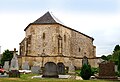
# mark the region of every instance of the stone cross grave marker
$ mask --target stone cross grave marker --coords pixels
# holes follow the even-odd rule
[[[19,67],[18,64],[18,60],[16,54],[16,49],[14,48],[13,58],[12,58],[10,67],[9,76],[10,77],[20,77]]]
[[[14,49],[13,57],[11,61],[10,70],[19,70],[18,61],[16,54],[16,49]]]

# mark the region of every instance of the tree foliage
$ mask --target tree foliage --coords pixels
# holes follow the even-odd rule
[[[109,56],[102,55],[101,58],[106,61],[109,61],[112,57],[112,55],[107,55]]]
[[[116,45],[113,52],[119,51],[120,50],[120,46],[118,45]]]
[[[5,61],[11,61],[11,60],[13,57],[13,52],[8,51],[10,50],[5,50],[3,53],[3,55],[1,59],[1,65],[3,66]]]
[[[91,67],[89,64],[84,64],[81,69],[81,70],[80,74],[83,79],[85,80],[89,80],[92,74]]]
[[[120,46],[118,45],[116,45],[114,49],[112,54],[107,56],[103,55],[101,57],[103,60],[108,61],[113,61],[117,66],[118,64],[118,59],[119,61],[118,57],[120,53]]]
[[[120,54],[119,52],[118,61],[118,71],[120,74]]]
[[[108,55],[107,58],[108,62],[110,59],[111,61],[112,55]]]
[[[114,62],[115,62],[116,65],[118,65],[118,59],[119,61],[118,57],[119,59],[120,50],[120,46],[118,45],[116,45],[113,52],[111,60]]]
[[[100,57],[104,60],[107,60],[107,56],[103,55]]]

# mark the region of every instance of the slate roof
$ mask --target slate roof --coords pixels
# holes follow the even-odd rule
[[[52,13],[48,12],[46,13],[35,21],[34,20],[33,24],[45,24],[46,23],[48,24],[55,23],[53,24],[58,23],[63,24],[60,20],[55,17]]]
[[[31,23],[23,30],[26,31],[27,27],[28,29],[30,25],[34,25],[45,24],[58,24],[64,27],[77,32],[84,35],[85,36],[86,36],[92,39],[93,41],[94,39],[93,38],[85,34],[71,28],[66,26],[58,19],[57,19],[52,13],[48,12],[46,13],[42,16],[36,20],[32,23]]]

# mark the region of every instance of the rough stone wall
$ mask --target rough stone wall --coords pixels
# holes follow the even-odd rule
[[[29,62],[30,67],[32,67],[34,63],[34,62],[38,62],[42,64],[40,66],[42,67],[43,64],[44,67],[44,64],[48,62],[52,62],[56,63],[56,64],[60,62],[64,63],[64,64],[67,68],[71,63],[71,62],[68,57],[39,57],[35,56],[37,57],[34,57],[30,56],[32,57],[25,56],[17,59],[21,60],[20,59],[23,61],[19,62],[20,63],[19,66],[21,67],[24,62],[27,61]],[[81,64],[77,65],[80,66],[80,65]],[[79,62],[81,62],[80,60]]]
[[[71,33],[72,37],[71,35],[72,38],[70,39],[71,41],[71,56],[80,57],[88,56],[86,57],[91,58],[95,57],[93,43],[92,44],[92,39],[89,38],[81,34],[74,31],[72,31]]]
[[[24,38],[22,42],[20,44],[20,55],[24,56],[26,53],[26,38]]]
[[[58,34],[56,32],[56,28],[58,28],[57,25],[31,25],[26,31],[26,37],[30,35],[32,35],[31,44],[31,53],[29,53],[29,55],[34,56],[39,56],[43,54],[41,53],[45,53],[47,55],[51,55],[51,56],[59,54],[57,53],[58,49],[57,50],[58,47],[57,46],[58,42],[57,44],[58,40],[57,42],[57,36]],[[34,28],[34,32],[33,30]]]
[[[94,48],[92,39],[89,38],[79,33],[64,27],[59,25],[31,25],[26,31],[26,38],[27,38],[31,35],[30,53],[28,53],[28,55],[35,56],[39,56],[43,53],[45,53],[47,55],[52,55],[50,56],[57,55],[58,55],[58,36],[59,34],[62,38],[62,54],[66,56],[70,56],[79,57],[88,56],[86,57],[91,58],[95,57],[95,50]],[[43,37],[44,34],[44,39]]]
[[[65,56],[71,56],[70,53],[71,55],[70,51],[70,47],[71,43],[70,45],[71,34],[71,30],[69,30],[69,29],[64,27],[60,25],[59,26],[59,30],[60,30],[59,34],[61,35],[62,39],[62,46],[63,44],[62,49],[62,54]]]
[[[45,24],[41,25],[30,25],[28,29],[27,27],[26,34],[26,40],[22,41],[20,45],[21,47],[22,45],[24,50],[21,51],[23,57],[26,53],[26,56],[37,56],[32,58],[30,57],[24,57],[22,58],[22,62],[26,61],[30,61],[30,65],[32,65],[32,62],[35,61],[41,61],[42,63],[42,58],[40,56],[46,55],[49,56],[58,56],[59,54],[58,49],[59,51],[59,45],[62,44],[60,50],[61,48],[62,55],[67,56],[65,57],[54,57],[44,58],[44,61],[47,62],[51,61],[56,62],[65,62],[63,63],[67,66],[72,62],[75,66],[80,67],[82,66],[82,59],[85,55],[86,56],[89,58],[94,58],[95,56],[95,46],[93,46],[93,42],[91,38],[89,38],[86,36],[68,28],[65,28],[65,27],[58,24],[50,24],[44,25]],[[93,64],[93,67],[95,62],[94,60],[90,60],[90,64]],[[78,57],[78,59],[74,58],[72,60],[67,57]],[[59,43],[58,37],[60,36],[61,38],[61,43]]]
[[[64,63],[65,66],[67,67],[69,67],[69,65],[71,65],[71,62],[75,67],[80,68],[82,66],[82,58],[79,59],[74,58],[72,60],[69,58],[68,57],[37,57],[37,56],[36,57],[27,57],[27,56],[21,58],[18,58],[19,60],[21,61],[19,62],[19,66],[21,67],[23,63],[26,61],[28,61],[31,68],[34,65],[34,62],[37,62],[40,63],[40,67],[44,66],[45,63],[47,63],[47,62],[53,62],[56,63],[56,64],[60,62]],[[92,67],[98,67],[98,65],[97,62],[95,62],[96,59],[88,59],[89,63]],[[20,60],[20,59],[22,59]],[[22,60],[22,61],[21,60]]]
[[[19,69],[23,68],[22,67],[22,62],[23,64],[22,59],[21,57],[18,57],[18,61]]]
[[[63,41],[63,55],[65,53],[66,56],[81,57],[88,56],[86,57],[91,58],[96,57],[96,52],[95,51],[96,49],[94,45],[93,44],[93,40],[90,38],[89,38],[86,36],[73,30],[66,28],[62,26],[60,27],[61,33],[61,34],[64,40]],[[65,40],[65,36],[63,35],[66,35],[66,43]]]

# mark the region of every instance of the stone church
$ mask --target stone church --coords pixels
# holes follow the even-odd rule
[[[21,67],[23,63],[27,61],[27,63],[28,61],[30,66],[33,66],[35,62],[39,63],[40,67],[44,67],[44,65],[48,62],[54,62],[55,64],[62,63],[67,67],[69,67],[69,65],[73,65],[76,67],[80,68],[82,65],[82,59],[85,55],[87,57],[89,62],[92,67],[95,67],[96,65],[95,58],[96,60],[96,48],[93,44],[94,39],[91,37],[76,30],[67,26],[66,26],[53,15],[52,13],[48,12],[36,20],[32,23],[31,23],[24,29],[25,33],[25,38],[21,41],[20,46],[20,54],[18,58],[19,60],[19,64]]]

